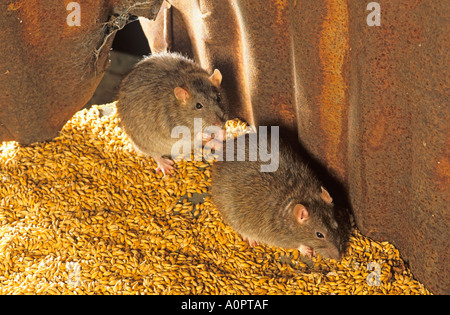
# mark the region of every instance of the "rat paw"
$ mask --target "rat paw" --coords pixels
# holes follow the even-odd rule
[[[300,253],[307,256],[311,258],[314,256],[315,256],[315,252],[313,248],[309,247],[310,246],[301,245],[299,248]]]
[[[208,132],[202,132],[197,135],[197,138],[201,139],[203,147],[205,148],[210,148],[216,150],[222,150],[223,146],[223,142],[226,138],[226,133],[223,129],[219,131],[210,133]]]
[[[156,158],[155,161],[156,161],[158,166],[155,170],[158,174],[158,172],[162,172],[164,175],[165,176],[167,174],[171,174],[174,169],[176,169],[172,166],[174,163],[174,161],[167,159],[160,157],[162,158]]]
[[[206,149],[212,149],[221,151],[223,148],[223,142],[220,142],[214,139],[213,139],[209,141],[203,144]]]
[[[256,241],[246,237],[244,237],[243,240],[247,242],[248,242],[249,246],[252,247],[260,245],[259,242]]]

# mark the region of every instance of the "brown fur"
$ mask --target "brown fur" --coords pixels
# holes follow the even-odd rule
[[[212,168],[212,199],[228,224],[244,237],[262,243],[287,248],[298,248],[302,245],[308,246],[326,257],[338,258],[342,255],[341,232],[335,219],[334,207],[323,192],[321,183],[313,173],[292,148],[280,139],[279,146],[279,168],[274,172],[261,172],[260,167],[262,163],[258,155],[258,161],[232,161],[215,162]],[[308,219],[301,225],[293,207],[298,204],[305,205],[309,215]],[[249,136],[245,134],[246,140],[246,157],[249,151]],[[316,232],[320,232],[326,237],[322,239],[317,237]],[[237,154],[235,141],[235,160]],[[270,151],[269,135],[268,147]]]
[[[149,56],[140,62],[122,82],[118,99],[117,108],[121,121],[122,127],[138,151],[156,158],[166,155],[170,155],[172,145],[180,139],[170,137],[172,129],[177,126],[186,126],[190,129],[192,141],[194,140],[194,118],[202,118],[203,126],[223,126],[226,120],[225,105],[225,100],[218,100],[218,94],[223,99],[223,94],[218,87],[214,85],[215,81],[210,79],[211,75],[191,60],[176,53],[162,53]],[[177,99],[174,92],[176,87],[181,87],[189,91],[190,97],[185,103]],[[200,111],[195,107],[198,102],[205,106]]]

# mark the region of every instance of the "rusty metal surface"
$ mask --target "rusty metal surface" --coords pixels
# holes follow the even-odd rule
[[[172,48],[172,37],[173,32],[172,27],[172,17],[171,6],[168,2],[164,2],[161,7],[158,15],[155,20],[151,20],[144,18],[140,17],[139,20],[142,29],[148,41],[151,53],[157,53],[170,51]]]
[[[117,0],[102,1],[98,0],[83,1],[80,6],[81,10],[81,26],[68,26],[67,17],[70,12],[66,8],[69,1],[52,0],[48,1],[17,1],[9,0],[0,2],[0,95],[0,141],[9,140],[16,140],[25,144],[53,138],[71,116],[85,105],[94,92],[109,62],[108,55],[115,33],[122,24],[121,14],[129,13],[141,15],[151,18],[157,13],[162,0],[143,1]]]
[[[449,30],[443,19],[449,12],[449,6],[442,1],[429,2],[421,1],[382,1],[384,26],[373,29],[354,22],[351,25],[351,69],[349,75],[349,124],[352,128],[348,145],[351,150],[349,156],[349,188],[352,204],[358,210],[361,228],[375,238],[392,240],[402,251],[408,260],[415,275],[437,293],[450,293],[448,264],[449,244],[449,157],[448,90],[449,86],[448,63],[448,42],[445,37]],[[353,4],[350,8],[350,14],[356,20],[365,18],[363,6]]]
[[[449,163],[448,90],[448,23],[444,22],[450,7],[443,1],[378,1],[382,10],[381,27],[369,27],[366,22],[368,1],[332,0],[220,0],[171,0],[171,49],[193,56],[207,69],[219,68],[224,76],[223,84],[232,105],[231,113],[255,125],[281,125],[299,138],[302,147],[317,161],[317,166],[325,170],[333,192],[351,205],[362,233],[379,240],[387,240],[395,244],[409,263],[414,275],[435,293],[449,293],[448,246]],[[35,104],[36,117],[48,117],[55,129],[73,114],[73,110],[93,93],[97,80],[92,74],[86,77],[89,63],[80,42],[95,48],[101,38],[95,23],[74,36],[62,25],[50,25],[35,18],[30,7],[9,13],[8,2],[0,5],[0,26],[13,28],[0,34],[8,49],[0,48],[0,60],[5,60],[5,56],[15,56],[14,60],[0,65],[2,93],[0,97],[0,120],[19,103]],[[39,124],[29,123],[29,127],[10,128],[9,138],[34,139],[51,137],[53,133],[39,135]],[[112,9],[102,11],[92,0],[91,16],[105,22]],[[3,88],[8,68],[8,76],[17,76],[8,93],[18,90],[25,92],[6,97]],[[44,60],[51,65],[38,69],[32,65],[37,61]],[[61,99],[77,99],[67,108],[61,107]],[[70,47],[56,52],[56,40]],[[66,83],[60,79],[68,70],[72,74]],[[22,16],[28,17],[23,26],[14,21]],[[76,45],[64,40],[76,37]],[[49,16],[67,13],[46,12]],[[11,40],[17,37],[22,39],[18,44]],[[48,89],[33,89],[43,85]]]

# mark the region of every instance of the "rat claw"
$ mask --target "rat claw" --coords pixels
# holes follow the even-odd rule
[[[164,176],[168,174],[171,174],[174,169],[176,169],[172,166],[174,163],[175,162],[169,159],[162,158],[158,158],[154,160],[157,162],[158,167],[155,169],[156,173],[161,172],[165,175]]]
[[[162,168],[159,166],[155,169],[156,173],[162,172],[164,175],[164,176],[168,174],[171,174],[174,169],[173,167],[166,167]]]
[[[214,132],[213,133],[203,132],[198,135],[199,138],[201,138],[203,146],[206,148],[213,148],[216,150],[222,150],[224,140],[226,140],[226,134],[225,130],[221,129],[220,131]]]
[[[307,256],[311,258],[314,256],[315,256],[315,252],[313,248],[309,247],[310,246],[301,245],[299,248],[300,253]]]
[[[206,148],[210,148],[216,150],[222,150],[223,148],[223,142],[220,142],[214,139],[213,139],[204,144],[205,149]]]
[[[246,237],[244,237],[243,240],[247,242],[248,242],[249,246],[252,247],[260,245],[259,242],[256,241]]]

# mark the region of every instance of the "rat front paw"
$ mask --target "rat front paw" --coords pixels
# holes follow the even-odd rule
[[[242,239],[247,242],[248,242],[249,246],[252,247],[260,245],[259,242],[256,241],[252,239],[245,237]]]
[[[162,158],[155,158],[155,162],[156,161],[158,166],[155,171],[158,173],[158,172],[162,172],[164,175],[165,176],[167,174],[171,174],[174,169],[174,167],[172,166],[174,163],[174,161],[167,159],[160,157]]]
[[[222,151],[223,147],[223,142],[220,142],[214,139],[213,139],[209,141],[205,143],[204,142],[204,147],[208,149],[208,148],[213,149],[217,151]]]
[[[198,138],[202,140],[202,145],[206,148],[212,148],[216,150],[222,150],[223,144],[223,142],[226,138],[226,132],[221,129],[218,131],[210,133],[206,132],[202,132],[198,134]]]
[[[301,245],[299,248],[300,253],[307,256],[311,258],[314,256],[315,256],[315,252],[313,248],[309,247],[310,246]]]

